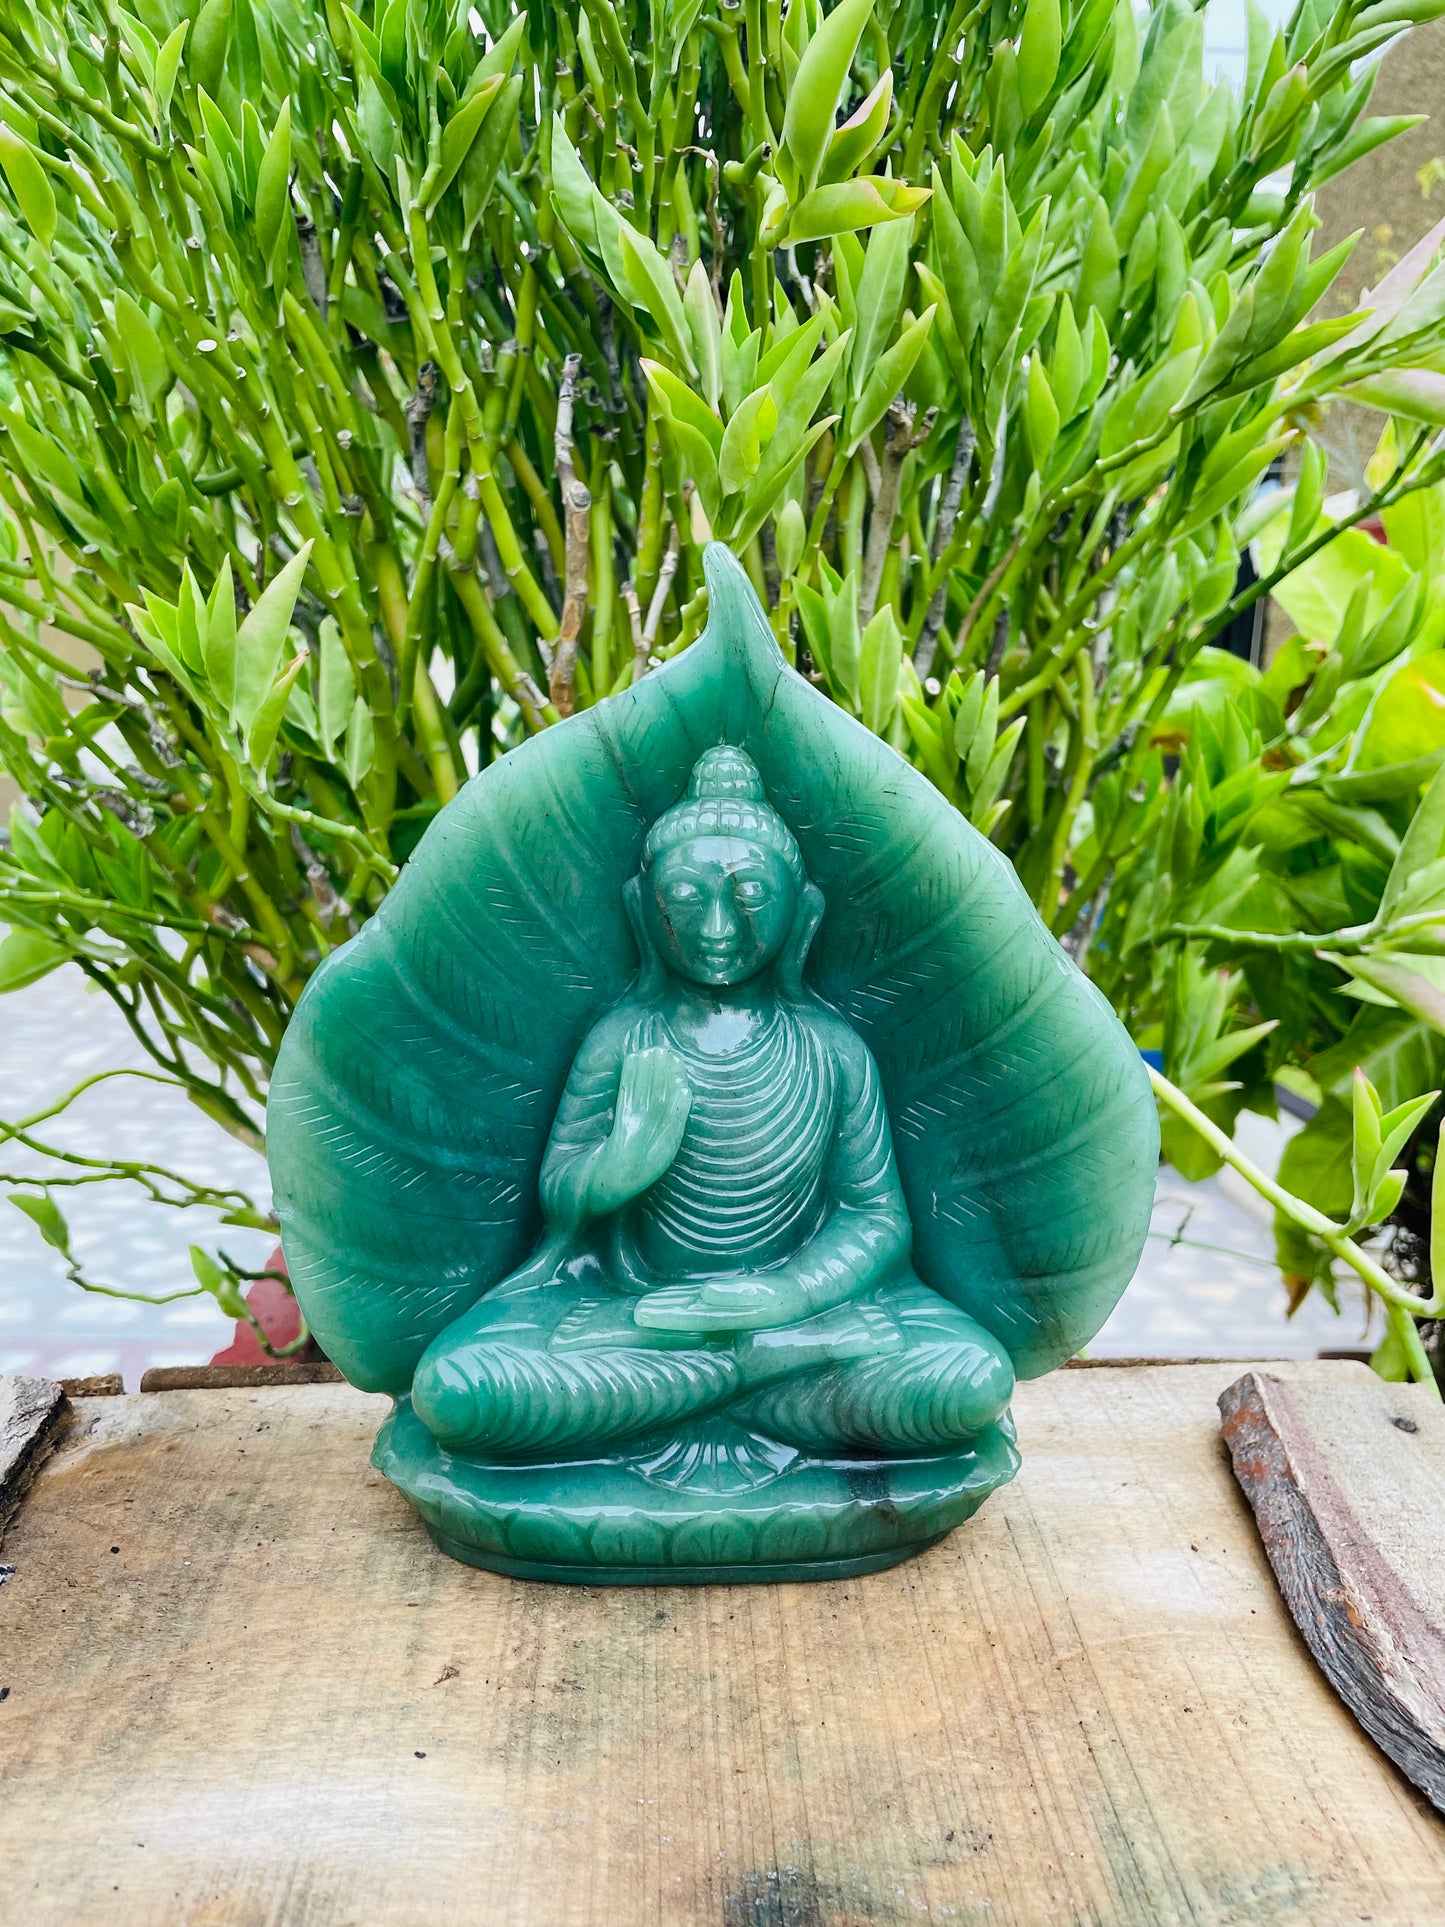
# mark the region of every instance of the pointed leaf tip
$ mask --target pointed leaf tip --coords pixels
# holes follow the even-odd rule
[[[772,665],[783,660],[767,616],[743,565],[725,543],[714,540],[704,548],[704,570],[709,599],[707,627],[703,638],[745,652],[759,647]]]

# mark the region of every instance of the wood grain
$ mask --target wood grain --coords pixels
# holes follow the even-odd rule
[[[64,1411],[65,1395],[61,1386],[42,1377],[0,1375],[0,1532],[4,1529],[55,1437]]]
[[[1438,1809],[1445,1810],[1445,1406],[1424,1387],[1386,1384],[1361,1365],[1329,1379],[1283,1379],[1267,1370],[1254,1370],[1227,1389],[1219,1402],[1235,1472],[1255,1514],[1263,1544],[1292,1615],[1328,1678],[1367,1731]]]
[[[16,1571],[0,1596],[0,1913],[8,1927],[385,1927],[896,1927],[913,1922],[1026,1927],[1171,1927],[1175,1923],[1406,1927],[1445,1917],[1445,1836],[1432,1810],[1371,1744],[1327,1685],[1286,1614],[1218,1435],[1216,1400],[1238,1366],[1070,1372],[1019,1388],[1023,1473],[964,1528],[919,1560],[865,1580],[810,1587],[604,1591],[530,1585],[459,1567],[436,1554],[409,1509],[366,1465],[382,1402],[337,1386],[166,1392],[86,1402],[13,1523],[5,1555]]]

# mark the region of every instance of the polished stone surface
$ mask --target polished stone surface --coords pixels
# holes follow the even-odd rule
[[[1012,1380],[1057,1366],[1095,1335],[1132,1274],[1147,1231],[1159,1137],[1144,1066],[1113,1013],[1047,934],[1006,861],[915,771],[787,667],[740,564],[717,543],[707,549],[710,623],[696,646],[636,687],[528,743],[475,780],[436,821],[378,916],[313,978],[283,1044],[267,1112],[271,1163],[291,1277],[314,1333],[353,1382],[399,1399],[376,1457],[449,1551],[499,1569],[596,1580],[816,1577],[888,1562],[951,1530],[1015,1465],[1005,1406]]]

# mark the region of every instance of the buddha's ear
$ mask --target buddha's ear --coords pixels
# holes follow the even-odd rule
[[[640,1001],[650,1001],[661,993],[664,980],[664,969],[646,925],[642,901],[642,877],[634,876],[623,886],[623,900],[638,953],[640,968],[634,994]]]
[[[817,886],[808,882],[801,893],[792,928],[775,967],[776,982],[788,1001],[801,1002],[806,996],[802,976],[808,953],[825,911],[825,899]]]

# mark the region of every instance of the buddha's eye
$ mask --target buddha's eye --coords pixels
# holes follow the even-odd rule
[[[669,900],[675,903],[683,903],[697,901],[699,894],[698,886],[689,882],[674,882],[667,887],[667,895]]]
[[[761,881],[742,879],[737,881],[735,888],[738,900],[744,904],[756,904],[762,901],[766,894],[766,887]]]

